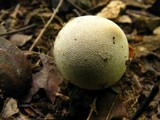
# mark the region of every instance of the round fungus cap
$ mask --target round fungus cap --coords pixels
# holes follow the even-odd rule
[[[53,52],[57,66],[65,80],[66,80],[81,88],[88,89],[101,89],[109,87],[115,84],[121,78],[124,73],[126,69],[126,65],[125,64],[128,59],[129,51],[127,39],[124,33],[118,25],[108,19],[96,16],[82,16],[74,19],[68,22],[62,29],[59,33],[55,41],[54,46]]]

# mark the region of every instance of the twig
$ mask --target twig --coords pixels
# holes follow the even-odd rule
[[[89,14],[89,13],[81,8],[73,2],[71,0],[67,0],[68,4],[69,3],[77,9],[82,13],[85,14]]]
[[[131,118],[131,120],[137,120],[145,110],[150,103],[159,91],[159,84],[155,83],[155,84],[152,89],[149,95],[146,100],[145,102],[144,100],[144,103],[142,105],[135,113]]]
[[[77,16],[81,16],[81,15],[77,9],[73,9],[73,12],[75,12]]]
[[[105,1],[100,3],[96,5],[91,8],[90,8],[86,11],[90,11],[89,12],[94,10],[100,7],[102,7],[108,4],[111,0],[107,0]]]
[[[88,116],[86,120],[90,120],[92,114],[95,109],[96,111],[96,104],[97,98],[94,98],[94,99],[90,106],[91,108]]]
[[[42,36],[46,30],[47,28],[50,24],[57,13],[58,13],[59,9],[61,6],[63,2],[63,0],[60,0],[57,6],[53,12],[52,16],[51,17],[47,23],[46,23],[44,27],[41,31],[37,38],[36,38],[34,42],[30,48],[29,51],[32,51],[33,49],[37,44]]]
[[[108,112],[107,117],[106,115],[106,120],[109,120],[109,118],[113,109],[113,108],[115,104],[115,101],[117,96],[118,95],[114,96],[112,103]]]
[[[70,100],[70,97],[62,94],[63,93],[56,92],[55,94],[56,98],[57,96],[66,101]]]
[[[27,26],[19,29],[17,30],[11,31],[4,33],[0,34],[0,36],[9,35],[22,31],[27,30],[25,29],[29,29],[36,26],[38,24],[33,23],[33,24]]]

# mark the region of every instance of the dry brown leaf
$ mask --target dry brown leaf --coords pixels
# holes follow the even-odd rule
[[[26,15],[28,16],[25,17],[24,24],[24,25],[28,25],[28,24],[31,20],[32,18],[36,16],[40,13],[46,11],[46,9],[38,8],[39,9],[34,9],[33,11]]]
[[[152,114],[151,120],[159,120],[158,115],[154,114],[153,116]]]
[[[104,90],[97,99],[96,103],[96,107],[97,115],[91,114],[93,115],[89,118],[92,120],[110,120],[115,118],[119,118],[128,117],[128,114],[125,107],[120,99],[120,96],[116,93],[111,90]]]
[[[143,72],[145,72],[149,71],[153,72],[152,75],[154,73],[155,76],[159,76],[160,74],[159,70],[160,66],[159,62],[160,60],[159,56],[158,56],[154,54],[149,53],[149,54],[142,56],[141,55],[141,60],[144,62],[142,63],[144,67],[143,68]]]
[[[135,55],[135,51],[134,47],[129,44],[129,58],[132,59]]]
[[[153,15],[148,12],[141,10],[127,10],[126,12],[132,19],[135,26],[135,29],[136,27],[138,33],[144,33],[150,30],[151,31],[153,31],[156,27],[160,25],[160,17]]]
[[[142,35],[129,34],[128,33],[127,38],[129,41],[139,42],[142,41],[144,36]]]
[[[160,35],[160,26],[158,26],[158,27],[154,29],[153,33],[156,35]]]
[[[156,1],[154,0],[144,0],[146,1],[142,0],[123,0],[123,2],[125,2],[127,6],[131,6],[141,8],[147,9],[147,8],[151,7],[151,5]],[[149,1],[151,2],[147,4],[148,1]]]
[[[24,108],[25,113],[29,116],[36,117],[36,113],[34,111],[29,108]]]
[[[122,119],[124,117],[128,118],[128,114],[126,109],[122,102],[117,103],[119,102],[116,103],[118,104],[115,104],[112,110],[110,117],[110,119],[119,119],[117,118]]]
[[[4,24],[0,24],[0,33],[3,34],[7,32],[7,31],[3,25]]]
[[[54,120],[55,119],[49,112],[45,117],[45,119],[50,120]]]
[[[19,5],[18,3],[15,9],[11,15],[10,16],[15,19],[16,19],[18,14],[20,11],[19,7],[20,9],[20,3]]]
[[[152,52],[157,49],[160,48],[160,35],[153,35],[149,36],[145,36],[143,37],[143,41],[138,43],[134,44],[135,52],[136,54],[134,55],[139,56],[141,55],[144,54],[151,52]]]
[[[16,100],[12,98],[10,98],[6,99],[6,100],[1,113],[3,118],[8,118],[13,115],[19,112],[18,105],[17,106],[17,101]]]
[[[104,8],[98,13],[97,12],[97,16],[100,16],[106,18],[113,19],[118,17],[121,11],[125,9],[126,6],[125,3],[121,2],[123,1],[116,0],[114,1],[112,1]]]
[[[11,36],[10,41],[17,46],[21,47],[22,46],[28,41],[32,39],[32,35],[16,34],[15,34]]]
[[[21,112],[18,117],[17,116],[16,120],[30,120],[30,118],[29,118],[23,114]]]
[[[33,75],[33,85],[31,89],[30,94],[27,101],[29,102],[34,94],[41,88],[43,88],[46,92],[51,101],[54,102],[55,98],[57,92],[59,92],[59,85],[60,85],[62,81],[62,77],[59,72],[57,68],[53,59],[51,59],[45,55],[40,54],[40,58],[42,62],[43,66],[42,70]]]
[[[131,24],[132,23],[132,19],[127,15],[123,15],[119,17],[115,20],[117,23],[126,23]]]
[[[55,98],[55,94],[58,92],[59,92],[60,89],[59,86],[62,82],[62,77],[59,72],[55,64],[55,61],[52,59],[50,59],[45,56],[41,54],[40,57],[42,61],[44,67],[48,73],[47,76],[47,84],[46,88],[44,88],[46,91],[48,95],[52,102],[54,102]]]

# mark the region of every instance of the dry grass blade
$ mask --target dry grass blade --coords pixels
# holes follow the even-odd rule
[[[32,51],[33,49],[37,44],[42,36],[46,30],[47,28],[50,24],[54,18],[57,13],[58,13],[59,9],[61,6],[63,2],[63,0],[60,0],[59,3],[53,12],[52,16],[51,17],[47,23],[46,23],[44,27],[41,31],[37,38],[36,38],[34,42],[30,48],[29,51]]]

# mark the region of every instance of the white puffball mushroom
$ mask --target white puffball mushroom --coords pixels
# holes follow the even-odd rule
[[[66,80],[77,86],[81,88],[88,89],[101,89],[109,87],[115,84],[121,78],[124,73],[126,69],[126,61],[128,60],[129,52],[128,44],[127,39],[124,33],[118,25],[108,19],[96,16],[82,16],[74,19],[68,22],[62,29],[59,33],[55,41],[54,46],[53,52],[57,66],[65,80]]]

